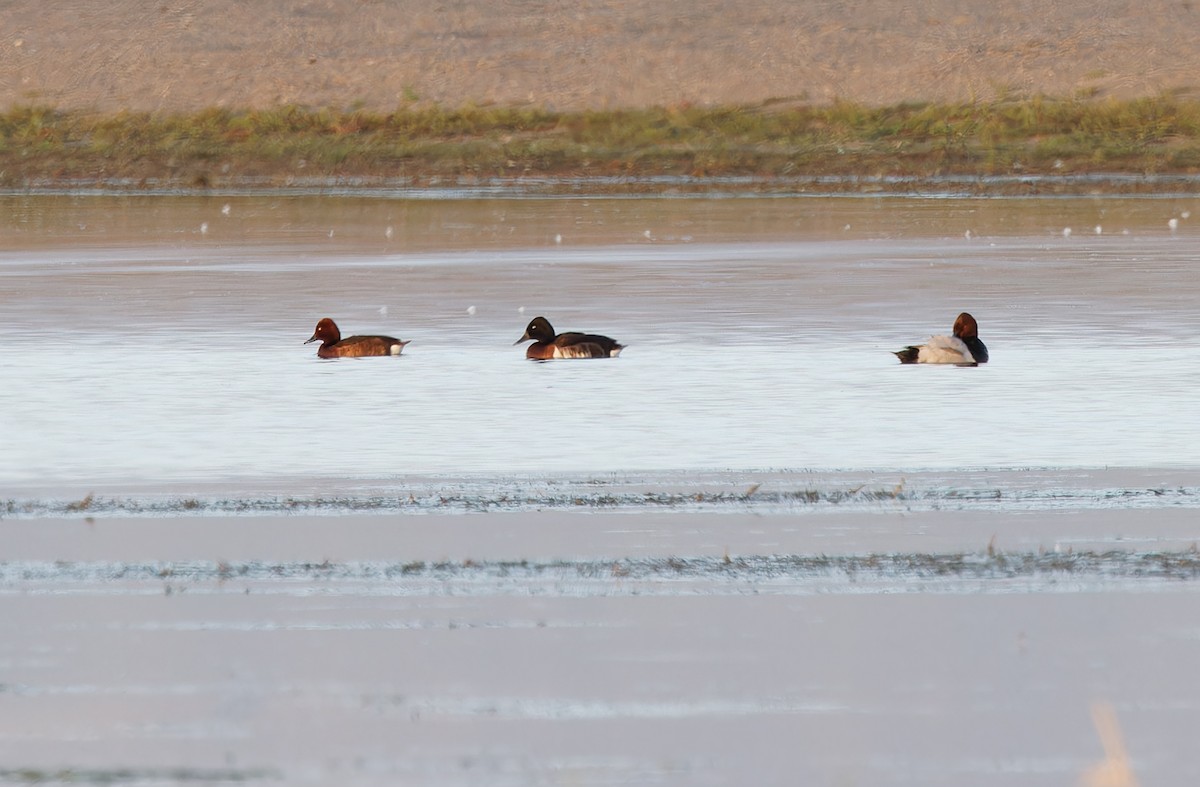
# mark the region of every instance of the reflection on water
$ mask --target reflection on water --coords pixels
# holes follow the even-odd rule
[[[406,201],[377,199],[5,197],[0,289],[9,340],[1,357],[0,484],[302,475],[385,476],[422,473],[543,473],[720,468],[928,468],[1200,465],[1200,422],[1192,416],[1200,372],[1190,340],[1200,333],[1200,277],[1196,276],[1200,200],[635,199]],[[901,367],[889,352],[948,327],[964,308],[975,314],[994,360],[978,369]],[[604,332],[629,346],[618,360],[530,364],[512,343],[539,312],[559,328]],[[321,316],[333,316],[348,333],[385,333],[414,341],[399,359],[320,361],[304,342]]]

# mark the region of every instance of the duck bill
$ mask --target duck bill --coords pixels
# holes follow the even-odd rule
[[[303,344],[308,344],[318,340],[318,336],[314,334],[310,339],[306,340]]]
[[[533,338],[529,336],[527,331],[524,335],[513,343],[514,346],[530,340]]]

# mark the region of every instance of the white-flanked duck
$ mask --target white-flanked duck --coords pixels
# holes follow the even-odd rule
[[[907,347],[900,351],[894,353],[902,363],[952,364],[962,366],[974,366],[988,362],[988,352],[986,346],[978,337],[978,324],[971,314],[964,312],[959,314],[954,323],[951,336],[940,335],[932,336],[925,344]]]
[[[527,348],[526,355],[527,359],[542,360],[565,358],[602,358],[618,356],[623,348],[617,341],[607,336],[570,332],[555,334],[554,329],[546,318],[540,316],[535,318],[529,323],[523,336],[513,344],[519,344],[532,339],[534,343]]]

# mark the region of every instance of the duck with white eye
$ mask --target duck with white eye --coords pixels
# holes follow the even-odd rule
[[[303,344],[321,341],[317,354],[322,359],[349,357],[398,356],[410,341],[402,341],[389,336],[371,335],[342,338],[338,326],[331,318],[324,318],[319,321],[311,338]]]
[[[534,343],[527,348],[526,357],[533,360],[596,358],[617,357],[624,346],[607,336],[574,332],[556,333],[547,319],[540,316],[535,318],[529,323],[523,336],[513,345],[532,340]]]
[[[988,362],[988,352],[986,346],[978,337],[978,324],[971,314],[964,312],[959,314],[954,323],[951,336],[939,335],[932,336],[925,344],[906,347],[902,350],[894,353],[903,364],[923,363],[928,364],[948,364],[960,366],[975,366]]]

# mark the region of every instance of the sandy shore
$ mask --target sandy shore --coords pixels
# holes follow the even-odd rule
[[[1053,3],[938,0],[917,6],[896,0],[865,3],[820,3],[611,0],[566,4],[531,4],[517,0],[439,4],[320,0],[280,3],[212,1],[54,6],[19,0],[6,4],[0,35],[0,106],[35,103],[74,109],[182,110],[208,106],[261,107],[283,104],[389,109],[419,100],[454,106],[469,103],[533,104],[562,110],[685,103],[711,104],[754,103],[774,99],[826,102],[839,99],[874,104],[932,100],[957,101],[1017,95],[1128,97],[1172,92],[1197,95],[1195,65],[1200,59],[1200,6],[1162,0],[1133,5],[1112,0]]]

